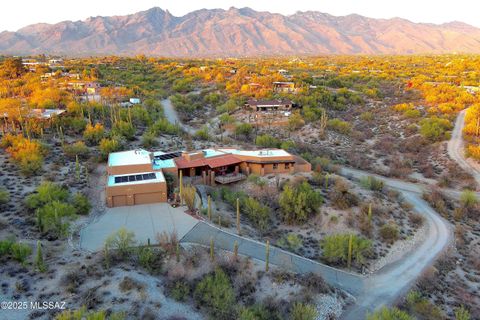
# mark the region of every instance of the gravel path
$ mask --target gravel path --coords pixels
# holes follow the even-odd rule
[[[181,129],[191,135],[194,135],[196,131],[195,129],[187,125],[183,124],[183,123],[178,116],[178,115],[174,107],[169,98],[162,100],[161,103],[163,107],[164,114],[168,121],[173,124],[178,125],[179,125]]]
[[[463,136],[462,134],[465,121],[466,110],[462,111],[458,114],[452,134],[447,147],[448,153],[451,159],[457,162],[460,167],[469,173],[473,176],[478,185],[480,185],[480,163],[477,162],[470,158],[466,158],[465,154]]]

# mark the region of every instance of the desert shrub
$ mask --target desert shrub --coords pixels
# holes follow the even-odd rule
[[[196,131],[195,134],[195,138],[199,140],[204,140],[206,141],[210,139],[209,131],[207,126],[203,126],[203,127]]]
[[[470,320],[471,318],[470,312],[463,306],[461,306],[455,310],[455,320]]]
[[[151,132],[155,135],[162,134],[166,134],[173,135],[178,134],[180,130],[178,126],[171,123],[165,118],[161,118],[156,121],[149,129],[150,133]]]
[[[192,185],[188,185],[183,187],[182,194],[183,199],[185,202],[187,206],[190,211],[194,211],[196,208],[196,188]]]
[[[84,195],[80,193],[75,193],[72,199],[72,204],[76,210],[77,214],[83,215],[87,215],[90,211],[92,207],[87,197]]]
[[[421,116],[421,112],[419,110],[415,109],[411,110],[406,110],[403,114],[404,117],[407,118],[419,118]]]
[[[368,189],[374,191],[382,191],[384,186],[384,182],[372,176],[365,176],[367,177],[362,177],[360,181],[361,185],[366,189]]]
[[[138,251],[138,260],[141,266],[146,269],[146,270],[151,271],[155,259],[155,255],[153,250],[152,248],[147,246],[148,247],[140,247]]]
[[[461,195],[460,199],[461,205],[465,208],[470,208],[476,205],[479,201],[477,196],[475,192],[470,190],[464,190]]]
[[[64,202],[68,200],[69,194],[68,190],[58,185],[51,182],[44,182],[36,188],[36,192],[32,194],[27,196],[25,201],[28,208],[33,209],[37,209],[51,202],[55,201]]]
[[[230,99],[225,102],[225,103],[221,105],[216,108],[217,113],[221,114],[226,112],[228,113],[232,112],[238,107],[238,103],[234,99]]]
[[[255,141],[255,143],[258,147],[259,146],[266,148],[279,148],[281,144],[281,140],[278,139],[268,134],[258,135]]]
[[[332,203],[333,207],[343,210],[350,208],[357,205],[359,201],[357,196],[349,192],[349,188],[348,183],[341,179],[336,179],[334,189],[329,193],[329,197]]]
[[[347,263],[348,257],[350,234],[335,234],[324,237],[320,242],[323,252],[322,254],[326,261],[330,263],[341,264]],[[352,261],[360,265],[364,264],[365,257],[370,251],[372,247],[371,241],[353,234],[352,239],[352,254],[351,252]]]
[[[480,160],[480,146],[469,144],[468,146],[467,144],[466,153],[468,157],[470,157],[474,158],[476,160]]]
[[[360,115],[360,119],[364,121],[370,121],[374,120],[374,114],[372,112],[366,111],[368,112],[365,112]]]
[[[278,245],[281,247],[286,248],[293,251],[297,251],[302,245],[302,241],[300,237],[296,234],[292,233],[288,233],[290,234],[284,236],[278,241]]]
[[[135,135],[136,130],[132,123],[125,121],[121,120],[114,123],[112,129],[112,134],[116,135],[121,136],[128,140],[133,140]]]
[[[313,214],[317,213],[319,208],[323,201],[321,194],[315,191],[308,182],[304,181],[302,183],[296,186],[286,185],[279,197],[279,203],[281,210],[283,220],[289,224],[296,223],[304,223]]]
[[[83,307],[77,310],[71,311],[73,310],[67,310],[62,312],[55,316],[54,320],[122,320],[126,319],[126,314],[123,312],[115,313],[111,313],[108,317],[105,311],[102,310],[98,311],[87,311],[87,307]]]
[[[26,263],[26,259],[32,254],[32,249],[29,245],[21,243],[13,243],[10,248],[11,255],[13,259],[19,262],[23,265],[27,264]]]
[[[393,223],[387,223],[389,224],[385,224],[380,228],[379,233],[382,239],[388,243],[392,243],[398,240],[399,235],[399,231],[397,225]]]
[[[431,141],[439,141],[448,138],[446,132],[452,128],[452,126],[449,120],[440,118],[433,116],[435,117],[426,118],[420,121],[420,134],[425,138]]]
[[[93,126],[90,124],[87,125],[83,134],[83,138],[90,144],[95,145],[99,143],[101,141],[105,134],[105,130],[102,124],[98,123],[97,123]]]
[[[408,309],[414,314],[420,316],[421,319],[430,320],[435,320],[444,319],[443,313],[440,308],[431,303],[428,299],[423,297],[418,291],[410,291],[407,295],[406,300],[406,304]]]
[[[288,128],[290,131],[294,131],[302,127],[305,123],[300,113],[296,112],[292,113],[294,114],[291,114],[288,120]]]
[[[250,220],[259,228],[262,230],[265,230],[269,221],[271,212],[269,207],[265,206],[255,199],[251,197],[247,197],[242,199],[241,204],[241,211],[245,213]]]
[[[277,308],[269,308],[263,304],[255,304],[252,306],[246,307],[242,307],[239,312],[238,320],[281,320],[282,318]]]
[[[37,218],[37,223],[41,231],[49,232],[50,231],[54,233],[58,237],[66,236],[68,229],[69,225],[69,221],[75,216],[76,212],[76,208],[70,204],[63,202],[57,201],[53,201],[48,203],[42,207],[36,210]]]
[[[20,135],[14,136],[10,134],[6,134],[1,141],[1,145],[10,155],[22,173],[28,176],[38,173],[42,169],[44,160],[45,148],[37,141],[26,138]]]
[[[295,320],[314,320],[318,317],[318,313],[314,305],[299,303],[301,302],[296,302],[293,306],[290,316],[290,319]]]
[[[150,148],[158,145],[158,141],[157,141],[155,136],[152,132],[148,132],[148,131],[143,134],[141,139],[142,145],[142,146],[146,148]]]
[[[249,138],[253,131],[253,127],[251,124],[247,123],[240,123],[236,125],[235,129],[235,133],[237,136],[241,136],[247,139]]]
[[[11,252],[11,248],[15,241],[11,239],[6,239],[4,240],[0,240],[0,257],[2,257],[10,254]]]
[[[424,218],[422,215],[415,213],[411,213],[409,216],[409,220],[412,225],[417,228],[423,225],[425,219]]]
[[[101,155],[103,159],[107,159],[109,154],[110,153],[115,152],[120,150],[121,146],[119,140],[114,137],[110,139],[106,138],[105,138],[100,141],[99,148]]]
[[[88,148],[83,141],[78,141],[72,144],[65,144],[63,148],[65,155],[70,158],[75,159],[77,155],[80,158],[87,158],[89,154],[89,150]]]
[[[213,274],[208,275],[199,282],[196,287],[194,293],[194,298],[198,305],[207,308],[210,314],[215,318],[228,320],[234,318],[232,315],[233,313],[236,300],[234,290],[228,277],[222,269],[217,268]]]
[[[249,220],[253,222],[257,227],[263,230],[266,228],[271,215],[271,211],[269,207],[262,204],[259,201],[252,197],[247,196],[244,192],[234,192],[226,187],[221,187],[220,192],[221,198],[229,204],[232,208],[236,209],[236,202],[238,197],[240,204],[240,209],[241,213],[245,214]]]
[[[415,109],[413,104],[409,103],[401,103],[403,104],[399,104],[392,106],[392,109],[395,111],[404,113],[405,112],[410,110],[414,110]]]
[[[413,318],[407,313],[396,308],[395,307],[391,308],[385,307],[383,307],[378,310],[377,310],[372,314],[368,314],[367,316],[367,320],[413,320]]]
[[[123,259],[130,255],[136,242],[134,233],[122,227],[122,228],[112,234],[106,239],[105,244],[105,248],[116,250]]]
[[[328,120],[327,125],[328,128],[339,133],[343,134],[347,134],[351,133],[352,129],[352,125],[349,122],[343,121],[337,118],[332,119]]]
[[[181,302],[185,301],[189,297],[190,291],[190,287],[187,282],[181,281],[176,281],[173,285],[173,286],[170,290],[170,295],[177,301],[181,301]]]
[[[6,188],[0,187],[0,205],[3,205],[9,202],[10,200],[10,194]]]

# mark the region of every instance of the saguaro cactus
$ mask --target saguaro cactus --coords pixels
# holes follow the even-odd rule
[[[236,203],[236,217],[237,229],[237,233],[239,234],[241,233],[240,220],[240,200],[241,199],[237,198]]]
[[[43,257],[42,248],[40,241],[37,241],[37,251],[35,259],[35,265],[39,272],[44,272],[46,271],[46,268]]]
[[[212,236],[210,239],[210,258],[213,263],[214,260],[214,241]]]
[[[212,215],[211,217],[211,197],[212,196],[208,195],[208,203],[207,210],[208,214],[208,218],[211,222]]]
[[[269,240],[267,240],[266,243],[266,258],[265,263],[266,261],[265,270],[267,273],[269,270],[269,261],[270,245]]]
[[[234,243],[234,259],[237,260],[238,258],[238,243],[236,240]]]
[[[349,270],[351,268],[352,256],[353,239],[353,234],[350,234],[348,248],[348,266]]]

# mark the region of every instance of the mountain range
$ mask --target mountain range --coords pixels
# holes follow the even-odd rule
[[[40,23],[31,25],[14,32],[5,31],[0,33],[0,54],[61,54],[77,56],[117,54],[115,55],[131,55],[142,54],[156,56],[184,57],[247,56],[350,54],[407,54],[430,53],[480,53],[480,29],[461,22],[454,22],[442,24],[415,23],[401,18],[385,19],[374,19],[354,14],[346,16],[334,16],[324,13],[309,11],[286,15],[267,12],[259,12],[249,8],[211,9],[197,10],[180,17],[174,16],[169,12],[157,7],[126,16],[92,17],[82,21],[66,21],[55,24]]]

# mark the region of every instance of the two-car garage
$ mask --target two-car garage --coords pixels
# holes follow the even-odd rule
[[[128,206],[132,205],[149,204],[167,201],[167,186],[162,172],[153,172],[149,173],[141,173],[126,175],[109,176],[108,182],[106,190],[107,206],[112,207]]]

